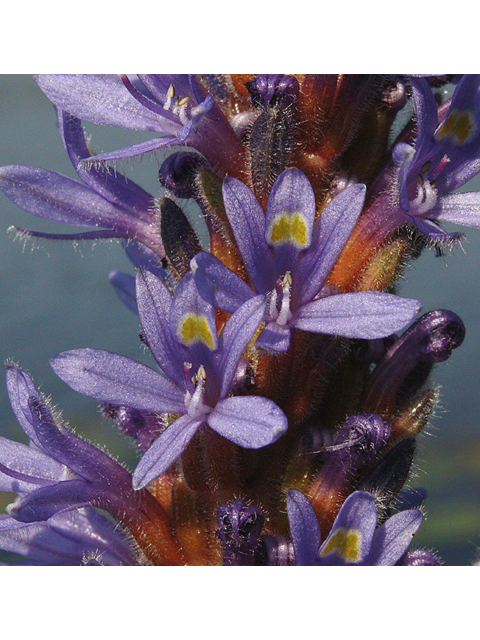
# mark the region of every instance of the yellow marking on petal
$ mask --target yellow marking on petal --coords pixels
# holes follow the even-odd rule
[[[276,215],[272,221],[268,233],[268,239],[270,243],[274,245],[291,244],[300,249],[307,248],[310,244],[310,239],[308,236],[308,231],[305,218],[300,212],[290,213],[283,212]]]
[[[185,345],[190,346],[197,343],[202,343],[213,350],[215,347],[215,341],[206,317],[202,314],[197,314],[190,312],[183,315],[179,323],[178,330],[178,337]]]
[[[445,136],[449,136],[455,144],[459,145],[463,144],[471,139],[476,129],[475,120],[471,112],[467,111],[460,111],[453,109],[436,135],[437,138],[441,138]]]
[[[360,555],[361,534],[358,530],[352,529],[338,528],[328,541],[322,550],[320,555],[324,556],[334,552],[348,562],[356,562]]]

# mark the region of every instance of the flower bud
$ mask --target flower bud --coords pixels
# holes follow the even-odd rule
[[[190,270],[190,260],[203,249],[202,248],[195,233],[183,211],[173,201],[168,198],[163,198],[160,203],[161,219],[161,234],[166,253],[171,265],[178,276],[180,278]]]
[[[259,537],[263,528],[264,518],[260,508],[253,505],[249,506],[240,498],[229,504],[221,505],[217,511],[217,518],[218,528],[215,535],[222,542],[224,566],[253,566]]]
[[[177,152],[166,158],[159,171],[159,182],[175,196],[181,198],[190,198],[195,196],[195,178],[199,170],[206,167],[206,162],[201,156],[195,153],[187,152]]]
[[[378,412],[391,417],[395,411],[416,394],[425,381],[433,364],[447,360],[453,350],[462,344],[465,334],[464,322],[454,313],[446,310],[429,311],[415,322],[411,326],[391,347],[375,368],[368,383],[363,405],[365,409]]]

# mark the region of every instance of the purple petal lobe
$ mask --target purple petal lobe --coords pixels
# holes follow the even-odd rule
[[[182,279],[176,288],[171,307],[170,316],[170,332],[182,346],[189,348],[199,345],[212,351],[216,350],[218,343],[214,308],[201,297],[196,287],[192,272],[188,272]]]
[[[223,329],[219,343],[219,349],[217,353],[214,357],[222,380],[221,386],[220,397],[226,397],[229,391],[237,369],[239,360],[262,320],[266,304],[265,300],[265,296],[261,295],[250,299],[241,306],[228,320]]]
[[[369,551],[377,520],[377,513],[373,496],[367,492],[356,491],[346,499],[335,520],[329,535],[320,549],[320,560],[327,562],[331,559],[334,563],[349,564],[361,564],[365,559]]]
[[[297,566],[310,566],[315,564],[316,555],[320,545],[320,529],[317,517],[308,499],[299,491],[294,489],[290,489],[287,494],[287,504],[289,525],[295,551],[295,562]]]
[[[51,359],[51,365],[56,374],[75,390],[98,400],[116,405],[122,405],[153,412],[167,412],[184,413],[183,393],[171,382],[150,368],[129,358],[102,350],[88,349],[66,351]]]
[[[109,275],[109,280],[116,292],[118,297],[129,310],[138,315],[138,309],[135,294],[135,279],[132,275],[113,270]]]
[[[312,244],[305,254],[301,258],[295,277],[301,284],[301,289],[295,296],[297,305],[310,301],[318,294],[333,266],[349,237],[361,212],[365,197],[366,186],[360,183],[346,188],[333,198],[321,213],[314,226]]]
[[[132,130],[155,131],[161,130],[159,123],[159,116],[143,106],[131,96],[119,76],[112,75],[72,74],[35,75],[35,80],[45,94],[57,107],[82,119],[102,125],[116,126]]]
[[[290,345],[291,335],[291,330],[288,325],[282,326],[279,325],[274,322],[270,322],[262,332],[257,340],[257,344],[260,345],[269,351],[278,352],[283,352],[287,351]]]
[[[93,502],[98,494],[98,489],[82,480],[66,480],[53,485],[38,488],[22,497],[8,507],[9,515],[23,522],[33,522],[46,520],[53,516],[62,512],[87,506]]]
[[[372,542],[370,554],[367,561],[368,565],[385,565],[392,566],[398,561],[407,549],[411,542],[412,538],[419,528],[422,522],[423,518],[422,512],[418,510],[402,511],[389,518],[375,533]]]
[[[271,400],[257,396],[238,396],[227,398],[218,402],[213,412],[207,416],[207,421],[210,427],[229,440],[245,448],[257,449],[276,441],[287,429],[288,423],[284,414]]]
[[[260,205],[251,190],[239,180],[232,178],[226,178],[223,185],[223,195],[226,211],[239,248],[252,283],[256,291],[261,294],[265,294],[274,287],[277,276],[273,256],[265,240],[265,215]]]
[[[254,292],[243,280],[227,267],[216,257],[206,252],[200,252],[192,259],[190,264],[198,291],[203,298],[213,306],[232,313],[242,304],[255,295]]]
[[[174,422],[154,441],[150,447],[142,457],[133,475],[133,489],[140,489],[148,484],[167,470],[181,455],[186,448],[196,432],[203,422],[203,419],[193,419],[187,415],[183,415]]]
[[[387,336],[398,331],[412,321],[421,309],[420,303],[412,299],[403,298],[390,294],[372,291],[365,291],[328,296],[305,305],[295,313],[292,324],[302,330],[354,338],[373,339]]]
[[[34,427],[34,422],[30,405],[29,404],[29,398],[35,398],[40,400],[40,396],[30,376],[19,368],[13,365],[7,365],[6,370],[7,390],[13,411],[21,427],[29,438],[37,447],[42,448]]]
[[[272,187],[268,201],[266,215],[266,240],[275,253],[278,273],[283,274],[289,271],[294,271],[299,253],[305,250],[310,246],[315,215],[315,196],[309,181],[303,172],[295,168],[289,168],[282,172]]]
[[[143,224],[129,213],[124,211],[111,203],[84,185],[60,174],[39,168],[21,165],[13,165],[0,168],[0,188],[9,199],[22,209],[38,217],[50,220],[82,226],[102,226],[117,230],[124,230],[125,236],[130,229],[131,236],[135,235],[135,230],[139,230]]]
[[[172,303],[172,296],[163,283],[148,271],[140,270],[137,273],[137,282],[136,287],[138,308],[143,332],[149,347],[162,370],[171,380],[178,384],[182,384],[183,378],[183,360],[177,344],[172,339],[169,320]]]
[[[35,484],[49,484],[57,481],[62,476],[64,469],[63,465],[37,449],[0,437],[0,490],[4,491],[17,492],[31,491]]]

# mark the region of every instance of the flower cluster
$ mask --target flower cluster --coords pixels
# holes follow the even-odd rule
[[[268,565],[435,565],[440,561],[430,552],[409,547],[423,519],[423,492],[405,490],[419,437],[436,405],[437,391],[425,385],[434,364],[446,360],[464,339],[464,324],[454,312],[442,309],[421,314],[421,302],[396,295],[395,283],[408,261],[426,247],[457,243],[462,235],[443,231],[442,221],[480,227],[480,193],[452,193],[480,170],[480,76],[278,75],[39,75],[35,81],[56,107],[60,136],[80,182],[41,168],[15,165],[0,168],[0,190],[23,210],[45,219],[91,228],[87,232],[64,234],[18,229],[23,235],[57,239],[121,238],[137,275],[114,272],[109,277],[121,300],[140,318],[141,338],[154,357],[152,366],[103,350],[88,348],[66,351],[51,358],[53,371],[74,390],[99,401],[104,415],[137,443],[141,455],[133,474],[65,426],[23,369],[7,364],[7,387],[14,412],[31,446],[0,439],[0,489],[19,495],[0,519],[0,546],[41,564]],[[91,154],[82,121],[160,134],[151,140],[98,155]],[[150,194],[112,166],[115,161],[174,147],[160,165],[158,193]],[[184,209],[188,200],[195,201],[205,220],[209,241],[198,237]],[[453,97],[437,105],[434,87],[454,83]],[[405,106],[413,105],[415,117],[405,120]]]

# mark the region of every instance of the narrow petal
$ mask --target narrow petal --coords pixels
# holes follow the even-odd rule
[[[316,555],[320,545],[321,537],[319,524],[315,512],[308,499],[299,491],[291,488],[287,493],[287,505],[289,525],[295,552],[295,562],[297,566],[310,566],[315,564]]]
[[[429,217],[439,221],[443,221],[466,226],[480,228],[480,192],[463,192],[442,197],[434,209],[428,213]]]
[[[133,214],[151,222],[152,216],[150,210],[153,205],[153,197],[138,185],[117,171],[113,171],[103,165],[92,165],[87,170],[81,160],[88,159],[91,155],[87,145],[81,121],[68,113],[58,110],[57,118],[59,131],[65,148],[75,169],[81,180],[95,192],[120,208],[130,210]]]
[[[179,144],[178,138],[174,135],[163,135],[165,136],[158,137],[126,147],[109,152],[102,153],[92,156],[87,160],[81,161],[88,165],[97,162],[108,162],[108,161],[134,157],[158,150],[167,146]]]
[[[37,449],[0,437],[0,490],[19,493],[32,490],[36,485],[45,484],[51,484],[58,481],[62,477],[64,470],[63,465]]]
[[[138,310],[135,293],[135,279],[132,275],[113,270],[109,275],[109,280],[116,292],[119,298],[128,309],[137,315],[138,315]]]
[[[253,192],[239,180],[227,177],[224,182],[222,191],[227,215],[253,286],[258,293],[265,294],[274,288],[277,277],[273,256],[265,240],[265,215]]]
[[[59,108],[80,118],[97,124],[122,127],[128,129],[143,131],[162,131],[160,117],[156,114],[143,106],[133,98],[124,85],[120,77],[116,75],[70,74],[47,74],[34,76],[37,83],[50,100]]]
[[[207,418],[208,425],[222,436],[242,447],[255,449],[263,447],[276,441],[288,429],[288,423],[284,414],[271,400],[258,396],[237,396],[227,398],[218,402],[214,410]]]
[[[415,318],[421,309],[420,303],[416,300],[400,297],[390,294],[371,291],[333,295],[308,303],[296,312],[291,324],[300,329],[311,332],[342,336],[350,338],[374,339],[388,336],[400,330]]]
[[[59,422],[54,419],[46,404],[35,399],[30,399],[34,427],[43,450],[52,458],[63,464],[69,469],[86,480],[107,486],[112,482],[118,487],[129,485],[129,475],[127,471],[101,450],[76,435]]]
[[[172,304],[172,296],[163,283],[148,271],[140,270],[137,272],[136,289],[136,296],[143,333],[150,349],[160,367],[167,377],[177,384],[182,385],[183,381],[183,363],[182,352],[172,338],[170,327],[170,312]]]
[[[11,405],[14,413],[21,427],[28,437],[37,447],[42,448],[35,431],[34,424],[29,399],[33,397],[40,400],[40,395],[30,376],[19,368],[14,365],[6,365],[6,377],[7,389]]]
[[[149,367],[126,357],[102,350],[88,349],[80,349],[64,352],[51,359],[51,365],[56,374],[74,390],[101,401],[117,405],[123,405],[138,409],[155,412],[165,412],[184,413],[183,393],[171,382]]]
[[[133,475],[133,489],[140,489],[148,484],[167,470],[181,455],[203,422],[203,419],[193,419],[187,415],[183,415],[175,421],[154,441],[150,447],[142,457]]]
[[[33,522],[44,521],[57,514],[74,509],[80,508],[94,503],[98,493],[98,489],[82,480],[69,480],[36,489],[30,492],[13,503],[7,509],[8,513],[16,519],[25,522]]]
[[[40,168],[21,165],[13,165],[0,168],[0,188],[9,199],[22,209],[35,216],[46,219],[81,226],[105,227],[119,231],[123,231],[124,235],[133,237],[146,225],[139,220],[114,205],[82,184],[55,172],[45,170]]]
[[[199,252],[191,261],[191,267],[197,288],[201,296],[214,307],[224,310],[230,313],[234,313],[242,304],[255,295],[253,290],[238,276],[228,268],[217,258],[211,254],[206,252]]]
[[[375,533],[372,542],[371,551],[365,564],[372,565],[382,565],[393,566],[401,557],[405,553],[422,522],[423,516],[421,510],[411,510],[398,513],[388,519]]]
[[[299,253],[306,250],[311,244],[313,227],[316,209],[314,192],[309,181],[303,172],[295,168],[288,168],[281,173],[273,185],[269,196],[266,213],[266,240],[274,252],[277,264],[278,275],[284,274],[288,271],[294,272]]]
[[[315,224],[311,246],[301,258],[298,268],[294,277],[294,305],[298,306],[312,300],[319,292],[351,233],[361,212],[364,202],[366,189],[363,184],[357,184],[346,188],[333,198],[321,213]]]
[[[291,337],[291,328],[288,324],[284,326],[280,326],[274,322],[270,322],[261,333],[256,343],[269,351],[277,352],[278,353],[287,351],[290,345]]]
[[[377,513],[373,496],[367,492],[356,491],[346,499],[335,520],[329,535],[321,547],[319,554],[319,562],[327,564],[361,564],[366,558],[369,552],[377,521]]]
[[[217,350],[218,342],[214,308],[201,297],[196,287],[192,272],[188,272],[182,279],[175,290],[170,312],[170,331],[178,343],[191,350],[197,346],[212,351]]]
[[[220,398],[226,397],[230,390],[238,365],[239,361],[263,318],[266,304],[264,296],[256,296],[243,304],[227,321],[220,336],[218,352],[214,355],[221,383]]]

